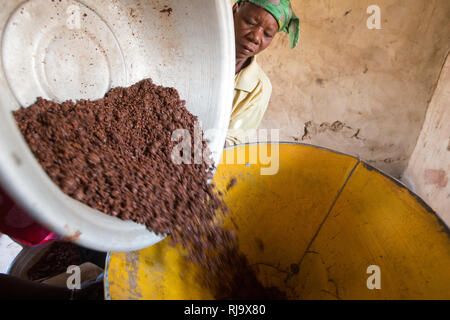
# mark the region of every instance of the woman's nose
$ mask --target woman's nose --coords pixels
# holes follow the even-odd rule
[[[249,34],[249,40],[255,44],[256,45],[260,45],[260,44],[262,40],[263,30],[260,29],[262,28],[257,28],[253,30]]]

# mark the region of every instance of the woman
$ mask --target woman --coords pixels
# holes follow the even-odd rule
[[[256,62],[255,56],[261,52],[269,46],[277,32],[285,31],[289,36],[291,49],[297,45],[299,37],[299,20],[294,14],[289,0],[237,0],[233,7],[236,49],[235,90],[231,117],[226,142],[227,146],[246,142],[249,131],[257,129],[267,108],[270,99],[272,88],[270,81],[263,71]]]

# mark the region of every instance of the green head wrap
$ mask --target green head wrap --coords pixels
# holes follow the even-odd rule
[[[242,2],[249,2],[261,7],[273,15],[277,21],[279,26],[278,32],[282,31],[286,32],[289,36],[291,48],[294,48],[297,44],[299,39],[300,25],[300,20],[294,13],[289,0],[236,0],[235,4]]]

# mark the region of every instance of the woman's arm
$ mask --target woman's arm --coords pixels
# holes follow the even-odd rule
[[[102,294],[103,283],[102,279],[89,283],[89,285],[79,290],[70,290],[66,288],[42,284],[31,281],[24,280],[11,276],[3,274],[0,274],[0,299],[4,299],[41,300],[96,300],[103,299],[103,292]]]
[[[24,280],[11,276],[3,274],[0,274],[0,299],[50,299],[67,300],[71,299],[72,291],[66,288],[62,288],[54,286],[40,284],[35,282]]]

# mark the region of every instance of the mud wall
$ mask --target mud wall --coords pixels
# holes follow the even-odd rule
[[[313,1],[293,0],[292,4],[301,21],[301,39],[297,49],[290,50],[287,36],[279,33],[269,48],[258,57],[258,61],[272,81],[273,89],[272,98],[261,128],[280,128],[280,139],[284,141],[295,141],[323,146],[360,157],[369,163],[399,178],[407,166],[423,125],[427,109],[432,97],[450,45],[450,0],[379,0],[375,2],[381,10],[381,29],[368,29],[367,20],[372,15],[367,13],[367,9],[374,1],[350,0],[319,0]]]

